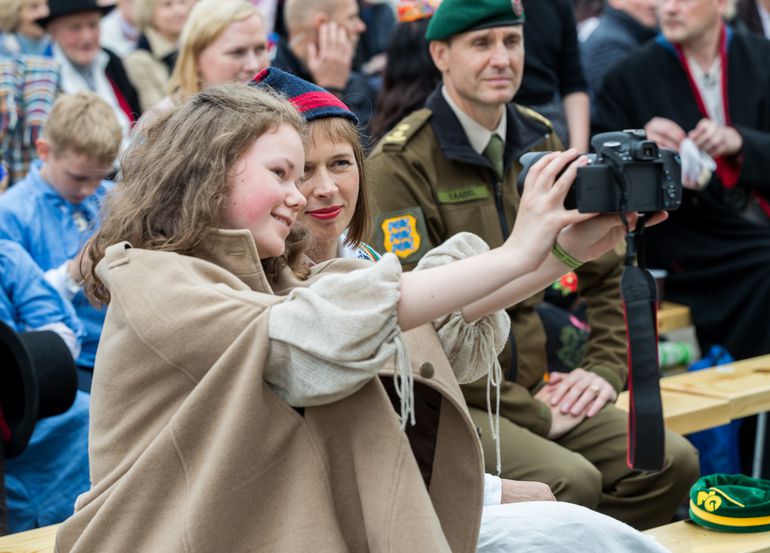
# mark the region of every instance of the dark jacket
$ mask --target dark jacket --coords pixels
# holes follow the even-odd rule
[[[722,344],[736,357],[743,358],[770,352],[770,327],[765,323],[770,296],[770,219],[759,217],[747,218],[747,210],[759,197],[770,198],[770,95],[770,41],[754,36],[728,32],[727,79],[727,110],[733,127],[741,134],[744,144],[740,157],[734,160],[740,164],[739,180],[735,188],[727,190],[716,174],[703,192],[684,191],[682,205],[666,222],[647,231],[647,255],[650,266],[667,269],[666,297],[690,305],[702,345]],[[655,116],[671,119],[689,133],[704,116],[699,110],[684,71],[672,45],[660,37],[609,71],[598,94],[595,130],[600,131],[642,127]]]
[[[112,83],[119,101],[123,100],[134,115],[133,120],[138,119],[142,112],[139,101],[137,92],[128,77],[122,62],[118,56],[106,48],[102,48],[109,55],[109,61],[105,69],[106,75],[110,81]]]
[[[367,126],[372,116],[376,102],[376,91],[369,83],[364,76],[352,70],[346,86],[342,92],[340,98],[356,115],[363,125]],[[278,44],[275,58],[272,62],[272,66],[281,69],[310,82],[314,82],[311,74],[290,49],[286,41],[282,40]]]
[[[595,103],[595,96],[607,71],[617,63],[644,43],[653,38],[656,33],[656,29],[644,26],[627,13],[607,6],[599,19],[599,24],[593,32],[581,45],[581,58],[584,71],[593,103]]]
[[[526,19],[523,31],[526,53],[523,80],[514,100],[519,104],[532,106],[551,102],[557,95],[563,97],[575,92],[586,92],[586,83],[581,66],[575,18],[572,2],[568,0],[524,0]]]
[[[512,230],[519,204],[516,180],[521,167],[517,160],[526,151],[560,150],[561,146],[547,120],[527,108],[507,105],[507,132],[504,157],[505,178],[501,181],[488,160],[473,150],[457,117],[438,89],[428,100],[425,108],[409,115],[378,143],[367,162],[367,170],[376,212],[373,240],[373,247],[397,253],[406,269],[411,269],[427,250],[461,231],[470,231],[480,236],[492,247],[500,246]],[[547,367],[545,330],[534,308],[544,297],[541,292],[509,310],[514,339],[501,354],[500,361],[507,379],[501,391],[501,414],[540,435],[546,435],[551,425],[550,412],[546,405],[532,398],[531,393],[542,383]],[[622,389],[627,374],[625,335],[618,291],[621,257],[613,252],[594,262],[586,264],[578,270],[581,292],[587,298],[592,331],[582,366],[601,375],[618,390]],[[485,380],[465,387],[464,392],[469,404],[486,410]]]
[[[736,5],[736,19],[742,23],[745,29],[754,33],[764,36],[764,29],[762,25],[761,19],[757,5],[757,0],[737,0]]]

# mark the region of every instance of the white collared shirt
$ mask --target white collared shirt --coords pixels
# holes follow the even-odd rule
[[[473,119],[460,108],[451,98],[445,86],[442,86],[441,91],[444,98],[457,117],[467,137],[472,148],[478,153],[483,155],[483,152],[489,143],[492,134],[498,134],[505,143],[507,124],[507,112],[503,109],[503,114],[497,127],[493,132],[489,130]]]
[[[721,125],[725,125],[725,106],[723,105],[721,57],[718,56],[708,71],[704,71],[696,61],[691,57],[687,56],[688,63],[695,83],[698,88],[709,118]]]

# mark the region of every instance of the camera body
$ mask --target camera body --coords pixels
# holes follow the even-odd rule
[[[591,140],[592,154],[588,154],[589,164],[578,168],[576,178],[565,202],[565,207],[585,213],[651,212],[676,210],[680,205],[682,197],[681,170],[678,152],[659,148],[656,143],[647,139],[644,130],[626,130],[597,134]],[[520,159],[523,169],[518,177],[517,184],[520,195],[529,169],[536,161],[549,152],[531,152],[523,155]]]

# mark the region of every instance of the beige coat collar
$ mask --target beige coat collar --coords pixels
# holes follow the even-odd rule
[[[272,294],[273,290],[267,279],[253,238],[248,230],[211,229],[205,241],[192,255],[197,258],[205,260],[221,267],[235,275],[251,288],[256,291]]]

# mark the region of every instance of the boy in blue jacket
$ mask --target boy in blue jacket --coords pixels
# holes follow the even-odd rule
[[[90,389],[90,378],[105,312],[92,308],[80,288],[81,278],[79,256],[83,246],[97,228],[100,205],[111,183],[104,179],[113,172],[113,164],[118,154],[122,137],[121,128],[110,106],[91,92],[59,97],[54,105],[36,147],[40,160],[34,163],[27,177],[12,187],[0,197],[0,237],[14,241],[21,245],[46,274],[46,278],[74,307],[86,330],[82,350],[77,360],[82,389]]]

